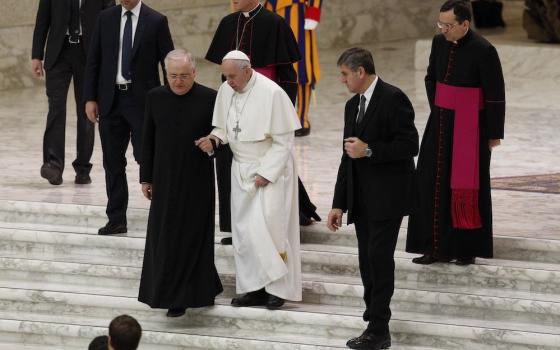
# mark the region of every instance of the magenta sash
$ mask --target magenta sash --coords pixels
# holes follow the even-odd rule
[[[254,69],[254,70],[270,79],[275,82],[276,82],[276,67],[273,65],[271,66],[255,68]]]
[[[439,107],[455,111],[453,139],[451,179],[451,214],[453,227],[460,229],[474,229],[482,227],[480,213],[478,205],[479,179],[479,110],[483,109],[483,97],[481,88],[458,87],[444,84],[438,82],[436,86],[435,105]]]

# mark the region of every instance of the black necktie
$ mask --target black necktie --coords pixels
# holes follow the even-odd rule
[[[127,10],[126,14],[127,18],[125,23],[122,42],[122,54],[121,71],[122,75],[126,80],[130,80],[131,76],[130,71],[130,67],[132,51],[132,12]]]
[[[79,9],[80,11],[80,0],[72,0],[71,3],[71,12],[69,26],[68,30],[69,32],[70,40],[74,42],[76,42],[79,40],[80,28]]]
[[[358,115],[356,121],[357,125],[360,125],[364,117],[365,111],[365,105],[366,99],[364,95],[361,95],[360,99],[359,110]]]

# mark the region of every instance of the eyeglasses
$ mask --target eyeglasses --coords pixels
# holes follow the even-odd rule
[[[454,27],[460,24],[458,23],[456,23],[452,24],[440,22],[439,21],[436,23],[438,28],[441,30],[449,31],[450,30]]]
[[[189,74],[184,74],[180,75],[174,74],[169,74],[168,77],[169,79],[174,80],[179,80],[184,81],[190,78],[192,76]]]

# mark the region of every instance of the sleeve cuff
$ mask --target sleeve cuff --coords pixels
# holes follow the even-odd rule
[[[305,13],[305,18],[308,19],[315,20],[316,22],[320,22],[321,12],[321,11],[319,8],[315,7],[307,7]]]

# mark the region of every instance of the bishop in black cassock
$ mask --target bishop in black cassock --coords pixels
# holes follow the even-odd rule
[[[177,60],[167,60],[166,65],[169,84],[173,87],[177,84],[183,88],[179,95],[169,86],[158,87],[150,91],[146,101],[143,146],[140,173],[144,194],[151,199],[143,266],[138,300],[154,308],[169,308],[168,316],[181,316],[186,308],[213,305],[215,297],[223,290],[214,262],[215,196],[213,160],[195,145],[196,140],[210,133],[216,91],[194,82],[194,70],[192,75],[176,70]],[[190,79],[192,87],[185,93]],[[172,51],[170,55],[183,56]]]
[[[219,24],[205,58],[211,62],[218,64],[222,64],[222,59],[229,51],[236,50],[244,52],[250,58],[252,68],[276,82],[288,95],[294,104],[297,94],[297,74],[292,64],[300,60],[299,49],[293,33],[291,29],[283,18],[265,8],[256,0],[245,1],[246,7],[224,17]],[[231,190],[230,179],[230,174],[232,155],[228,147],[223,147],[216,155],[216,164],[218,180],[219,200],[220,230],[224,232],[231,232],[230,195]],[[321,220],[303,185],[298,176],[298,188],[300,215],[300,223],[304,225],[311,224],[311,219]]]
[[[442,7],[438,24],[442,32],[434,37],[425,82],[431,111],[422,140],[417,166],[417,184],[415,208],[409,219],[406,252],[425,254],[412,261],[422,264],[457,259],[457,264],[462,265],[473,263],[475,257],[491,258],[493,254],[492,214],[490,180],[490,159],[492,147],[496,146],[504,136],[505,104],[504,81],[500,62],[496,49],[484,38],[470,28],[470,8],[463,1],[449,0]]]

